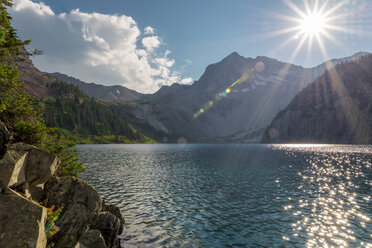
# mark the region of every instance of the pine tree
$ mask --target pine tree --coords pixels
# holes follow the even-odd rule
[[[18,37],[15,30],[11,25],[11,18],[6,9],[6,7],[12,6],[11,0],[0,0],[0,121],[3,122],[12,133],[14,141],[18,141],[23,142],[41,147],[59,156],[62,162],[58,174],[78,176],[80,172],[84,171],[82,164],[77,156],[77,151],[69,148],[76,144],[65,140],[49,130],[49,134],[43,120],[42,109],[39,103],[26,93],[18,77],[20,73],[16,70],[17,62],[24,61],[28,56],[40,53],[38,50],[30,53],[24,48],[31,41],[21,41]]]

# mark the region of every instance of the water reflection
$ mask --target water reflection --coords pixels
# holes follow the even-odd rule
[[[293,215],[297,216],[297,220],[292,224],[293,229],[293,237],[300,237],[306,240],[306,247],[372,247],[371,239],[365,234],[371,231],[371,218],[367,215],[371,215],[370,198],[371,188],[364,193],[360,193],[360,187],[368,187],[368,180],[370,183],[371,178],[367,178],[366,170],[368,170],[370,176],[371,162],[371,153],[363,154],[356,157],[350,155],[350,153],[365,152],[365,147],[350,147],[344,146],[343,149],[338,149],[334,146],[326,145],[277,145],[275,149],[282,149],[288,152],[293,152],[293,156],[296,156],[296,152],[300,151],[306,154],[306,160],[309,165],[306,169],[298,173],[302,180],[298,187],[303,196],[308,196],[308,199],[300,199],[294,203],[297,207],[288,206],[283,209],[287,211],[292,211]],[[290,241],[289,237],[283,236],[283,239]],[[361,185],[363,181],[366,183]]]
[[[292,145],[114,145],[85,145],[78,147],[88,171],[82,176],[95,186],[100,193],[110,202],[119,205],[125,214],[126,222],[121,244],[126,247],[319,247],[372,247],[371,225],[372,209],[371,203],[372,181],[372,146]]]

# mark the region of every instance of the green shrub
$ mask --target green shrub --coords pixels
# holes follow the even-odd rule
[[[57,172],[57,175],[64,176],[74,176],[79,177],[80,173],[85,171],[83,164],[80,160],[78,156],[79,154],[77,150],[73,148],[76,144],[65,136],[57,129],[49,128],[44,148],[51,153],[56,155],[61,159],[61,164]]]

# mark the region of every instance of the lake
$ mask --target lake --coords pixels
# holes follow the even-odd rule
[[[180,145],[176,144],[121,144],[117,145],[77,145],[87,169],[81,176],[96,188],[105,200],[120,207],[125,216],[126,221],[120,243],[124,247],[324,247],[328,246],[341,247],[372,247],[372,146],[340,145],[281,145],[225,144],[217,145],[195,144]]]

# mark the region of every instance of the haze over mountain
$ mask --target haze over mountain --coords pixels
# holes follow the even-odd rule
[[[352,61],[340,64],[335,67],[328,70],[299,93],[284,110],[278,113],[265,133],[263,141],[267,143],[286,143],[290,142],[325,143],[337,143],[372,144],[372,55],[368,55],[356,61]]]
[[[161,123],[156,127],[167,132],[174,137],[183,137],[192,141],[215,141],[234,142],[238,141],[245,142],[259,142],[265,127],[269,125],[274,116],[290,102],[296,94],[310,82],[323,73],[327,66],[331,66],[332,60],[313,68],[306,68],[282,62],[266,57],[245,58],[234,52],[216,64],[209,65],[198,81],[189,86],[175,84],[171,86],[162,88],[154,94],[145,97],[146,102],[141,101],[135,110],[137,117],[146,119],[154,123]],[[358,53],[353,56],[333,61],[338,63],[359,58],[365,53]]]

